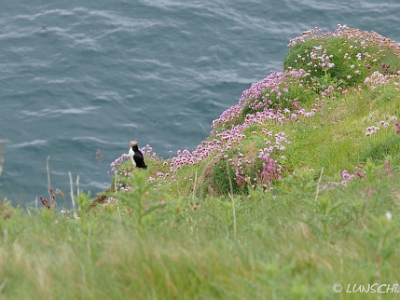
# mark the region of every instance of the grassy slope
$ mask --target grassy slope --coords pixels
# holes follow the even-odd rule
[[[247,136],[237,147],[246,155],[257,149],[254,145],[263,144],[265,138],[259,135],[263,127],[274,132],[284,131],[291,142],[282,153],[287,158],[281,161],[283,178],[269,185],[274,189],[248,188],[246,193],[233,196],[219,196],[208,187],[218,185],[210,180],[211,168],[222,159],[219,155],[213,155],[199,164],[186,166],[176,173],[177,181],[146,181],[148,175],[156,176],[157,171],[168,172],[162,161],[149,161],[150,170],[132,174],[130,179],[120,178],[134,190],[107,194],[119,200],[115,205],[98,205],[87,217],[83,209],[89,205],[89,195],[80,194],[79,201],[82,210],[62,214],[54,207],[50,210],[24,212],[5,203],[0,208],[0,288],[0,299],[271,299],[376,299],[376,294],[346,293],[347,285],[395,284],[400,276],[398,245],[400,240],[398,232],[400,207],[399,168],[399,136],[393,133],[394,126],[390,116],[400,117],[400,95],[393,81],[372,91],[369,85],[349,87],[344,99],[329,101],[312,117],[282,124],[271,122],[253,125],[245,131]],[[383,127],[373,136],[365,136],[366,127],[378,124],[382,120],[391,122],[388,128]],[[340,175],[345,168],[354,175],[358,170],[364,177],[346,181],[346,187],[342,185]],[[332,288],[335,283],[341,283],[344,290],[339,294],[333,293]],[[304,107],[311,109],[313,103],[305,101]],[[390,171],[386,169],[385,160],[389,162]],[[161,199],[165,201],[164,205],[156,204]],[[228,154],[234,157],[238,152],[233,151]],[[396,294],[384,295],[394,299]],[[128,161],[120,169],[130,166]],[[387,211],[391,213],[391,219],[386,216]]]

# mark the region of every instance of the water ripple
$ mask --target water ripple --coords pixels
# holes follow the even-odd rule
[[[96,137],[88,136],[84,136],[80,137],[75,137],[71,140],[76,141],[90,141],[94,142],[98,144],[104,144],[108,145],[110,142],[106,140],[101,139]]]
[[[39,111],[32,111],[22,110],[21,113],[26,116],[42,117],[50,115],[68,115],[66,114],[76,115],[87,114],[100,108],[96,107],[85,107],[80,109],[76,108],[56,109],[54,109],[46,108]]]
[[[49,142],[46,140],[34,140],[32,141],[26,142],[15,144],[10,144],[9,148],[13,148],[15,149],[28,147],[35,146],[43,146],[47,144]]]

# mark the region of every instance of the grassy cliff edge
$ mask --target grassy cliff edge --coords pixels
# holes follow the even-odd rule
[[[14,208],[6,201],[0,207],[0,298],[9,299],[198,299],[375,299],[377,292],[398,294],[400,288],[396,285],[400,276],[399,233],[400,189],[398,185],[400,170],[400,95],[400,45],[374,32],[363,32],[340,25],[336,31],[324,33],[318,29],[313,29],[290,41],[283,72],[275,72],[243,92],[238,104],[225,111],[213,123],[211,135],[193,151],[178,151],[177,156],[163,161],[154,155],[150,146],[143,148],[149,170],[134,170],[124,154],[111,164],[113,177],[110,189],[98,195],[94,204],[89,194],[81,193],[76,199],[80,209],[63,212],[52,202],[42,210]]]

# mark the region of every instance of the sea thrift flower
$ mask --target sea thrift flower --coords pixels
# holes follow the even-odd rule
[[[389,123],[384,121],[380,121],[380,125],[384,127],[388,127],[389,125]]]
[[[47,199],[44,198],[40,196],[40,199],[42,203],[46,208],[50,209],[51,207]]]
[[[391,66],[382,63],[382,74],[378,72],[370,72],[377,64],[377,58],[365,52],[372,46],[384,45],[398,53],[399,45],[393,41],[386,39],[374,32],[369,33],[363,32],[338,24],[338,28],[332,33],[324,33],[318,28],[303,32],[301,36],[290,41],[288,47],[311,40],[318,41],[304,53],[299,53],[296,58],[296,62],[307,70],[300,69],[296,70],[296,66],[289,67],[283,72],[272,72],[269,76],[254,84],[242,93],[238,104],[224,111],[219,118],[213,121],[211,132],[215,138],[204,141],[194,150],[179,150],[176,157],[172,157],[170,161],[162,163],[164,167],[169,167],[169,173],[158,172],[155,177],[165,181],[169,178],[176,180],[175,174],[182,168],[200,163],[212,155],[216,155],[227,162],[234,168],[235,180],[240,183],[247,178],[248,169],[256,166],[254,155],[247,156],[240,147],[243,140],[247,139],[248,128],[255,136],[260,133],[251,126],[257,125],[256,129],[264,126],[263,132],[265,140],[265,146],[260,150],[258,159],[262,160],[263,165],[257,185],[279,178],[281,166],[275,160],[282,156],[278,151],[284,151],[286,146],[290,143],[285,136],[264,130],[268,122],[276,124],[284,124],[290,122],[301,122],[306,118],[312,117],[328,102],[334,101],[340,93],[343,102],[345,96],[348,91],[341,87],[335,87],[326,83],[322,84],[313,74],[324,74],[337,78],[334,74],[336,70],[333,62],[336,57],[326,51],[326,43],[323,39],[337,37],[347,41],[340,50],[338,54],[348,60],[344,63],[351,66],[352,74],[344,74],[349,79],[360,79],[363,74],[363,65],[367,70],[370,76],[365,79],[371,89],[375,89],[377,85],[387,83],[391,77],[387,75]],[[305,92],[314,91],[320,94],[313,105],[313,109],[306,111],[302,106],[301,88]],[[341,175],[345,182],[352,179],[356,176],[360,177],[365,176],[360,172],[351,174],[344,170]],[[124,155],[111,164],[113,173],[125,158]],[[370,136],[378,131],[379,127],[371,126],[366,129],[366,135]],[[143,154],[155,156],[150,145],[142,149]],[[395,134],[400,134],[400,125],[395,123]],[[122,176],[128,177],[131,170],[127,168],[123,172]],[[299,93],[299,98],[291,98],[295,93]],[[385,122],[379,126],[387,127],[389,123]],[[229,150],[236,150],[235,154],[231,156]],[[130,187],[119,185],[120,188],[128,189]],[[148,182],[155,180],[149,176]],[[193,181],[192,177],[186,180]],[[358,86],[359,91],[363,85]],[[243,115],[244,110],[248,113]],[[237,124],[242,120],[242,124]]]
[[[265,155],[263,158],[263,169],[261,173],[261,177],[267,182],[270,182],[275,179],[279,179],[280,177],[279,173],[281,169],[281,168],[271,157],[270,159],[268,155]]]
[[[365,175],[362,173],[358,171],[355,172],[355,173],[360,179],[364,177]]]
[[[117,159],[109,165],[112,167],[111,172],[114,172],[119,165],[123,163],[125,159],[129,158],[129,154],[122,154],[121,157],[117,158]]]
[[[367,195],[371,195],[376,191],[369,188],[366,188],[366,191]]]
[[[395,129],[394,127],[394,134],[396,135],[400,134],[400,124],[396,122],[394,124]]]
[[[50,188],[49,191],[50,198],[53,203],[56,203],[56,197],[53,193],[53,189]]]
[[[389,81],[388,76],[382,74],[377,71],[375,71],[371,76],[366,78],[364,81],[365,84],[371,84],[373,88],[374,85],[384,85],[388,83]]]
[[[341,178],[349,181],[353,179],[354,179],[355,175],[351,174],[345,169],[346,170],[343,170],[341,174]]]
[[[387,160],[384,161],[385,168],[385,172],[387,173],[391,173],[391,170],[389,166],[389,161]]]
[[[104,202],[104,204],[112,204],[118,201],[115,199],[116,198],[111,197],[107,198]]]
[[[371,127],[367,127],[366,130],[366,136],[370,136],[376,133],[379,129],[379,127],[373,126],[369,126]]]

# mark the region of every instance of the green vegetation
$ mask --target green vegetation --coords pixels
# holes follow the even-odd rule
[[[362,33],[342,26],[335,33],[323,34],[317,31],[291,41],[292,46],[285,60],[285,72],[272,74],[243,93],[238,105],[225,112],[213,124],[214,133],[193,152],[179,151],[178,156],[164,161],[152,156],[150,151],[145,155],[149,170],[133,169],[130,161],[123,156],[113,163],[113,177],[110,188],[93,200],[88,193],[75,196],[80,209],[64,211],[53,202],[41,210],[14,208],[6,200],[0,207],[0,299],[376,299],[383,295],[356,290],[376,284],[373,288],[385,292],[399,281],[400,207],[400,125],[396,122],[400,115],[399,77],[400,63],[399,47],[375,33]],[[396,299],[398,295],[389,289],[385,298]],[[334,284],[342,284],[341,293],[334,293]]]

